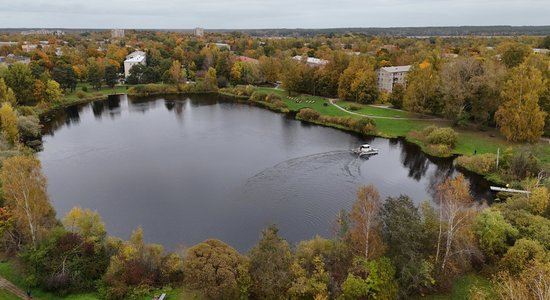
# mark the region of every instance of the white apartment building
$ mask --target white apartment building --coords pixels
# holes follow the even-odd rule
[[[111,32],[111,36],[113,39],[120,38],[124,38],[125,34],[125,30],[123,29],[112,29]]]
[[[124,62],[124,66],[125,78],[127,78],[130,74],[130,70],[133,66],[138,64],[145,65],[146,65],[146,53],[142,51],[135,51],[126,56],[126,60]]]
[[[198,37],[200,37],[204,36],[204,28],[203,28],[198,27],[194,29],[194,35]]]
[[[305,61],[308,66],[313,67],[317,67],[325,65],[330,61],[313,57],[307,57]],[[294,60],[297,61],[302,61],[303,57],[298,55],[295,56],[291,58]]]
[[[394,84],[398,83],[404,86],[406,85],[406,76],[409,71],[411,67],[409,64],[405,66],[401,66],[385,67],[378,69],[378,86],[379,90],[384,91],[391,93],[393,89]]]

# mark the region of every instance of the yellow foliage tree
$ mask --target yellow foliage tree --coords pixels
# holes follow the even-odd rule
[[[11,104],[5,101],[0,109],[0,121],[2,132],[6,139],[14,145],[19,142],[19,134],[17,124],[17,116]]]
[[[16,156],[6,159],[3,163],[3,167],[0,173],[0,180],[3,186],[5,204],[13,214],[14,218],[14,225],[20,240],[17,242],[18,246],[30,243],[35,246],[49,229],[55,225],[55,213],[49,202],[46,189],[46,179],[41,170],[40,161],[31,156]]]
[[[533,189],[531,196],[530,194],[529,202],[532,211],[537,214],[541,215],[545,213],[548,207],[548,205],[550,201],[550,194],[547,188],[543,187],[538,187]]]
[[[3,78],[0,78],[0,103],[3,102],[7,102],[13,105],[17,104],[16,103],[16,98],[15,94],[12,89],[7,86]]]
[[[519,142],[535,142],[542,136],[544,128],[546,113],[542,111],[538,104],[540,96],[546,89],[546,82],[543,78],[542,73],[538,70],[525,64],[522,64],[511,70],[510,78],[506,83],[502,95],[504,102],[499,108],[495,114],[495,118],[502,134],[509,140]]]
[[[76,233],[91,241],[96,242],[101,241],[105,237],[106,233],[105,225],[97,211],[92,211],[89,209],[83,209],[79,207],[75,207],[67,213],[63,219],[63,224],[66,229],[71,232]]]

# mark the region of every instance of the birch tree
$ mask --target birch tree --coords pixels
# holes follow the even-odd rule
[[[370,185],[359,188],[357,195],[357,199],[353,205],[350,215],[351,220],[353,225],[350,232],[353,243],[364,255],[366,259],[380,255],[383,247],[380,235],[380,216],[381,202],[379,193],[371,183]]]
[[[22,243],[31,243],[34,248],[40,240],[45,231],[52,227],[55,222],[55,213],[49,202],[46,190],[46,179],[41,170],[40,162],[35,157],[20,156],[17,156],[6,159],[3,163],[3,167],[0,173],[0,181],[2,182],[5,201],[5,205],[12,211],[14,218],[15,228],[19,233],[22,238]]]
[[[457,264],[453,267],[459,268],[458,263],[463,264],[464,261],[468,261],[468,257],[476,251],[472,226],[473,220],[475,216],[475,210],[473,207],[473,199],[470,193],[469,184],[466,180],[463,175],[458,175],[455,179],[448,178],[436,187],[437,200],[439,203],[439,228],[435,261],[436,266],[439,266],[441,272],[447,273],[451,267],[452,262],[456,259]]]

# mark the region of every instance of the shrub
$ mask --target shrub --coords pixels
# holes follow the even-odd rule
[[[281,97],[275,94],[270,94],[266,96],[265,101],[269,103],[273,103],[277,101],[282,101]]]
[[[21,106],[17,108],[17,110],[21,116],[36,116],[37,114],[33,107],[29,106]]]
[[[496,170],[496,154],[486,153],[488,154],[483,154],[471,156],[461,156],[456,159],[456,164],[461,167],[476,173],[484,175],[488,174]]]
[[[458,138],[458,134],[451,128],[437,128],[427,135],[428,142],[431,144],[436,145],[445,145],[453,149],[456,144]]]
[[[86,93],[82,91],[77,91],[76,94],[76,96],[80,99],[84,98],[86,95]]]
[[[361,109],[362,107],[360,105],[354,104],[352,102],[348,108],[348,110],[353,111],[357,111]]]
[[[509,174],[516,179],[521,180],[529,176],[534,176],[540,172],[541,168],[540,163],[536,157],[531,153],[522,151],[514,153],[510,158],[506,158],[506,166]]]
[[[263,93],[258,92],[254,92],[251,96],[250,98],[251,100],[260,102],[265,101],[267,95]]]
[[[87,86],[83,86],[81,89],[82,92],[88,92],[88,87]]]
[[[41,135],[41,130],[40,132],[41,126],[38,117],[32,115],[30,116],[19,116],[17,120],[17,125],[21,139],[24,141],[39,139]]]
[[[228,245],[218,240],[211,239],[198,244],[188,249],[186,254],[186,258],[183,264],[184,282],[188,288],[199,291],[209,299],[238,299],[241,290],[240,283],[244,281],[249,281],[244,278],[248,276],[246,261],[237,251]]]
[[[357,119],[348,119],[348,126],[355,131],[356,131],[363,134],[369,134],[374,132],[376,127],[375,123],[372,119],[364,117],[363,118]]]
[[[433,131],[439,128],[440,127],[438,127],[434,125],[431,125],[426,127],[421,131],[422,135],[426,137],[430,135]]]
[[[303,108],[305,109],[302,109],[298,112],[297,117],[298,119],[310,121],[318,120],[320,117],[320,113],[312,109],[308,108]]]

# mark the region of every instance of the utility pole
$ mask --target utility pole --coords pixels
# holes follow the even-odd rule
[[[500,148],[497,148],[497,157],[496,164],[496,168],[498,171],[499,164]]]

